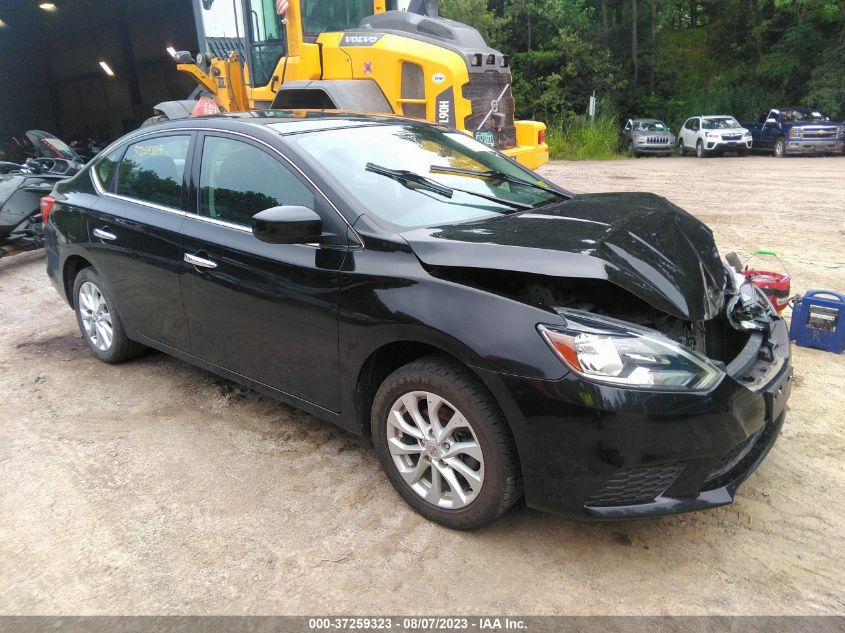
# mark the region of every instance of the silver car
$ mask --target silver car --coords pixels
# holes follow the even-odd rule
[[[621,146],[631,155],[659,155],[668,156],[672,155],[675,138],[671,130],[665,123],[659,120],[650,118],[637,118],[628,120],[621,134]]]

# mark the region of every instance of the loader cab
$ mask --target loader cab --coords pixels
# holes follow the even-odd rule
[[[294,56],[297,47],[288,45],[290,40],[314,44],[321,33],[356,28],[364,18],[385,11],[389,6],[405,4],[400,0],[348,0],[289,0],[288,19],[284,21],[276,12],[276,0],[242,0],[242,15],[246,17],[247,51],[247,62],[249,70],[249,82],[252,87],[265,86],[274,80],[274,73],[281,59],[291,51]]]
[[[287,41],[285,29],[280,18],[275,11],[275,0],[243,0],[243,14],[247,19],[247,61],[249,72],[249,81],[251,86],[264,86],[270,82],[279,60],[287,54]]]

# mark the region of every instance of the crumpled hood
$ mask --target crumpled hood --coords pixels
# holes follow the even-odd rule
[[[662,311],[692,321],[710,319],[718,313],[724,300],[726,274],[710,230],[701,222],[664,198],[650,193],[606,193],[582,195],[544,208],[444,227],[413,229],[402,234],[421,261],[430,266],[476,268],[531,273],[555,277],[590,278],[610,281]]]

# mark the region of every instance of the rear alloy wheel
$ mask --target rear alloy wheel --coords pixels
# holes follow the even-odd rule
[[[703,158],[707,156],[707,152],[704,148],[703,140],[698,140],[696,147],[696,156],[699,158]]]
[[[129,339],[123,328],[112,298],[99,274],[92,268],[88,267],[81,270],[77,275],[74,285],[74,307],[80,329],[87,344],[91,350],[99,359],[109,363],[117,363],[140,355],[146,348],[142,345]]]
[[[512,439],[505,421],[488,391],[467,369],[446,358],[428,357],[402,367],[389,376],[380,387],[373,404],[372,433],[377,455],[391,483],[405,500],[425,518],[455,529],[471,529],[492,521],[512,506],[521,494],[520,478]]]
[[[776,157],[781,158],[786,157],[785,143],[785,139],[782,137],[777,139],[775,145],[774,149]]]

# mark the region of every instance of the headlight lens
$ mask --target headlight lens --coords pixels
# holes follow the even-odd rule
[[[803,130],[800,128],[791,128],[789,132],[789,136],[795,138],[804,136],[803,135]]]
[[[647,141],[647,139],[643,137],[638,137],[636,140],[637,144],[645,144]]]
[[[725,372],[704,356],[670,339],[655,331],[573,310],[561,312],[566,322],[564,326],[539,325],[538,329],[557,356],[575,373],[591,380],[622,386],[670,391],[707,391],[720,381]]]
[[[743,137],[746,138],[750,138],[752,137],[752,133],[750,131],[746,131],[743,133]]]

